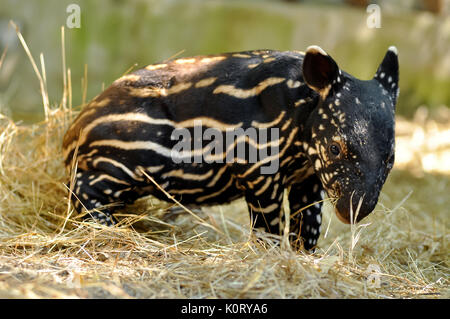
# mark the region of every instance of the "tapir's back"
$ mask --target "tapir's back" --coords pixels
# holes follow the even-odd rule
[[[134,130],[130,133],[130,123],[147,118],[155,124],[166,124],[173,127],[192,127],[192,120],[202,120],[204,125],[221,129],[251,126],[252,122],[278,116],[282,110],[277,109],[277,102],[264,109],[258,101],[261,93],[270,94],[270,89],[280,84],[296,87],[295,79],[301,78],[301,62],[304,54],[300,52],[285,52],[266,50],[259,50],[215,55],[181,58],[148,66],[120,78],[87,105],[71,125],[64,138],[63,149],[66,166],[70,165],[76,145],[80,155],[86,143],[106,136],[111,139],[118,134],[122,140],[135,140],[139,137],[133,134],[142,134],[142,130]]]

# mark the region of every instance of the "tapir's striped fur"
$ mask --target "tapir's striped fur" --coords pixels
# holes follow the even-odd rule
[[[290,231],[293,244],[309,249],[315,246],[321,230],[321,205],[325,193],[336,199],[336,211],[341,220],[350,222],[349,207],[362,201],[357,221],[372,211],[380,190],[393,163],[394,137],[394,110],[398,92],[398,66],[396,49],[391,46],[373,80],[360,81],[339,69],[333,59],[317,46],[311,46],[305,53],[294,51],[284,52],[264,50],[182,58],[151,65],[120,78],[85,107],[69,128],[63,140],[63,154],[68,171],[77,163],[73,198],[76,211],[87,210],[94,219],[109,225],[114,223],[112,208],[102,208],[106,204],[131,202],[149,193],[165,201],[168,197],[149,180],[148,175],[167,192],[186,205],[206,205],[227,203],[240,197],[245,197],[255,227],[279,234],[283,220],[282,205],[284,189],[289,189],[289,202],[291,210]],[[253,129],[266,132],[270,138],[266,141],[241,135],[225,148],[211,154],[208,139],[190,152],[173,152],[179,141],[171,138],[174,130],[187,129],[194,137],[200,123],[203,134],[209,127],[225,138],[228,131]],[[277,162],[276,170],[268,174],[262,174],[261,168]],[[251,161],[249,157],[252,152],[266,151],[268,155]],[[185,160],[193,155],[204,160],[178,163],[182,156]],[[243,145],[246,152],[243,158],[233,154]],[[224,161],[231,154],[232,161]]]

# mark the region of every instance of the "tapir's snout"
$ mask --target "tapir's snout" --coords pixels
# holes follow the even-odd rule
[[[336,203],[335,210],[336,215],[341,222],[348,224],[361,222],[360,221],[364,218],[370,214],[374,209],[378,201],[379,192],[376,192],[376,194],[371,194],[370,197],[365,194],[361,194],[355,191],[349,196],[341,196]]]

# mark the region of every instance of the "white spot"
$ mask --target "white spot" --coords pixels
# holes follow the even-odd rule
[[[359,120],[361,121],[355,121],[354,126],[354,133],[361,137],[367,138],[368,130],[369,125],[367,121],[363,120]]]
[[[387,49],[390,51],[397,55],[398,55],[398,51],[396,47],[395,46],[391,46]]]
[[[382,80],[385,76],[385,73],[383,72],[381,72],[380,77]]]
[[[214,57],[208,57],[204,58],[199,62],[204,63],[217,62],[223,60],[227,58],[223,56],[216,56]]]
[[[183,58],[175,60],[175,63],[180,64],[186,64],[195,63],[196,61],[196,59],[194,58]]]
[[[320,47],[316,45],[312,45],[310,46],[306,49],[306,53],[315,53],[317,52],[325,56],[329,55]]]
[[[297,88],[301,86],[301,82],[299,81],[295,81],[291,79],[289,79],[286,83],[289,88]]]
[[[307,147],[307,151],[309,155],[312,155],[317,154],[316,148],[315,150],[313,147],[309,147],[308,149]]]
[[[295,108],[296,107],[297,107],[307,102],[306,101],[305,99],[301,99],[297,101],[294,103]]]
[[[305,204],[307,201],[307,197],[305,194],[302,198],[302,200]]]
[[[145,68],[149,70],[154,70],[162,68],[164,68],[168,65],[166,64],[159,64],[155,65],[150,65]]]
[[[322,167],[321,164],[320,160],[318,159],[316,159],[315,164],[315,169],[318,170]]]
[[[322,219],[321,221],[321,216],[319,213],[317,216],[316,214],[316,219],[318,224],[321,224]]]
[[[165,189],[169,186],[169,182],[166,182],[160,186],[164,189]]]
[[[278,224],[280,219],[277,217],[273,219],[270,223],[271,226],[273,226],[277,224]]]
[[[392,78],[390,75],[388,78],[388,83],[391,83],[392,82]]]
[[[308,209],[307,211],[306,209],[307,216],[310,216],[311,215],[311,211]]]

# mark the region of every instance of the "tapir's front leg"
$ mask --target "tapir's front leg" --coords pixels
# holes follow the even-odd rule
[[[323,189],[322,185],[318,177],[314,174],[303,181],[292,185],[289,194],[289,200],[291,215],[290,225],[291,241],[295,247],[299,247],[303,246],[306,250],[310,250],[316,246],[321,230],[322,215],[321,211],[322,205],[322,197],[321,193]]]

